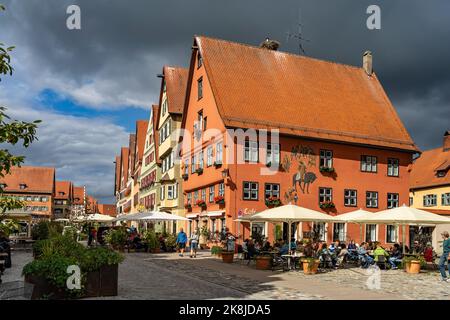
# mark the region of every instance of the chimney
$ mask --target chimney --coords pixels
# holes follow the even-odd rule
[[[443,151],[445,152],[450,151],[450,130],[449,130],[445,132],[443,140]]]
[[[260,44],[260,48],[264,48],[265,49],[277,51],[280,45],[280,43],[278,41],[269,39],[270,38],[266,38],[265,41]]]
[[[367,75],[371,76],[373,72],[372,58],[372,54],[370,51],[366,51],[363,55],[363,67]]]

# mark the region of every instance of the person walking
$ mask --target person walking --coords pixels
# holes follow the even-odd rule
[[[185,232],[184,233],[183,228],[180,228],[180,232],[178,234],[176,242],[177,245],[180,250],[180,252],[179,256],[182,257],[184,253],[187,241],[187,236]]]
[[[190,258],[196,258],[197,251],[199,238],[199,230],[197,227],[191,235],[190,240]]]
[[[444,240],[442,245],[443,249],[443,252],[440,258],[439,263],[439,268],[441,275],[441,280],[444,281],[450,282],[450,279],[448,279],[446,274],[445,267],[446,262],[447,262],[450,251],[450,245],[449,232],[445,231],[441,233],[441,235]],[[450,268],[449,270],[449,275],[450,273]]]

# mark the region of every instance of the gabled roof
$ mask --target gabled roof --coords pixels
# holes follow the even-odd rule
[[[410,188],[413,189],[430,187],[444,185],[450,185],[450,171],[448,171],[448,165],[450,165],[450,151],[444,151],[442,147],[440,147],[435,149],[424,151],[419,158],[414,161],[410,174]],[[445,173],[445,177],[438,177],[437,172],[442,169]]]
[[[145,142],[148,125],[148,121],[144,120],[139,120],[137,121],[136,122],[136,132],[135,136],[136,136],[134,163],[134,170],[137,170],[138,166],[142,162],[142,158],[144,153],[145,146]]]
[[[134,134],[130,134],[129,137],[129,144],[128,148],[129,152],[128,157],[128,167],[129,173],[127,176],[127,180],[131,176],[133,175],[134,171],[135,148],[136,144],[136,135]]]
[[[153,139],[155,150],[155,158],[157,163],[159,162],[159,158],[157,157],[158,153],[159,145],[158,140],[159,142],[159,131],[157,126],[159,115],[159,106],[157,105],[152,105],[153,111],[152,109],[153,134]]]
[[[189,69],[185,68],[169,66],[163,66],[163,72],[164,78],[166,85],[166,91],[168,102],[168,109],[169,113],[182,114],[184,105],[184,101],[186,92],[188,75]]]
[[[68,181],[56,181],[55,186],[55,199],[66,200],[71,200],[73,196],[73,189],[72,182]],[[60,193],[64,193],[62,194],[60,196]]]
[[[72,202],[76,205],[84,205],[85,195],[85,187],[78,187],[74,186],[73,190],[74,196],[74,202]]]
[[[125,147],[122,147],[121,150],[121,179],[119,186],[119,191],[125,187],[128,180],[128,174],[129,154],[129,148]],[[122,183],[123,180],[123,185]]]
[[[115,159],[115,187],[114,194],[115,196],[117,192],[120,191],[121,172],[121,156],[116,156]]]
[[[194,38],[194,46],[198,46],[219,112],[226,126],[231,127],[263,129],[279,128],[281,134],[384,147],[410,151],[418,150],[384,91],[376,75],[367,75],[363,68],[319,60],[307,57],[221,40],[199,36]],[[190,75],[189,82],[195,81]],[[185,109],[188,102],[186,98]]]
[[[12,167],[9,174],[5,174],[5,176],[0,178],[0,184],[6,184],[5,192],[37,193],[44,193],[53,194],[55,190],[55,168],[45,167],[23,166],[21,167]],[[25,189],[20,189],[21,184],[26,185]]]

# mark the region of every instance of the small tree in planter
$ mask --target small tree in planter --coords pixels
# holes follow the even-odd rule
[[[426,263],[425,259],[421,256],[406,256],[408,257],[403,257],[402,261],[402,265],[405,269],[406,272],[412,274],[416,274],[420,273],[421,266],[422,267],[426,267]]]
[[[115,250],[124,251],[124,248],[127,242],[128,236],[127,232],[125,228],[122,227],[118,229],[111,229],[105,232],[104,235],[104,240]]]
[[[143,235],[143,240],[147,243],[149,250],[153,253],[159,253],[160,251],[160,244],[155,232],[152,230],[146,230]]]
[[[176,236],[172,234],[169,234],[165,239],[166,248],[171,252],[175,251],[176,245]]]
[[[215,255],[219,257],[221,257],[222,250],[223,250],[221,246],[212,246],[211,251],[211,255]]]

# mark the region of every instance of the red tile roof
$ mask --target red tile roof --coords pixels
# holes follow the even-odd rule
[[[148,121],[144,120],[140,120],[136,121],[136,134],[135,153],[134,170],[138,170],[137,169],[140,163],[142,163],[142,159],[145,147],[145,143],[147,130],[148,126]]]
[[[442,147],[435,149],[424,151],[419,158],[414,161],[410,174],[410,188],[413,189],[430,187],[442,185],[450,185],[450,171],[446,171],[444,177],[438,177],[437,172],[438,169],[443,170],[444,167],[449,167],[444,164],[450,164],[450,151],[443,151]]]
[[[27,166],[20,167],[12,167],[10,173],[5,175],[4,177],[0,177],[0,184],[7,184],[3,191],[8,192],[35,193],[43,193],[54,194],[55,188],[55,168]],[[21,184],[27,185],[25,189],[20,189]]]
[[[120,173],[121,178],[119,190],[121,190],[126,187],[126,184],[128,180],[128,174],[129,154],[129,148],[123,147],[122,146],[121,153],[121,162],[120,160],[121,166],[121,175]]]
[[[164,78],[166,85],[166,91],[168,102],[168,109],[170,113],[182,114],[184,105],[184,101],[186,92],[188,75],[189,70],[185,68],[169,66],[164,66],[163,70]]]
[[[120,191],[121,170],[121,158],[120,156],[116,156],[115,159],[115,187],[114,194],[115,196],[117,192]]]
[[[280,128],[280,133],[285,134],[393,148],[411,151],[418,150],[384,91],[376,75],[368,76],[363,68],[319,60],[307,57],[240,44],[201,36],[195,38],[195,43],[199,48],[219,112],[227,127],[256,128]]]
[[[159,162],[159,157],[156,156],[157,154],[158,156],[159,142],[158,144],[159,138],[159,130],[157,129],[159,113],[159,106],[157,105],[152,105],[153,110],[152,112],[153,120],[152,118],[153,126],[153,140],[155,148],[155,156],[157,162]]]
[[[71,200],[73,196],[73,189],[72,182],[68,181],[56,181],[55,188],[55,199],[67,200]],[[61,196],[60,193],[64,193]]]

